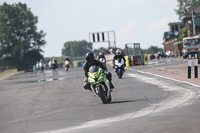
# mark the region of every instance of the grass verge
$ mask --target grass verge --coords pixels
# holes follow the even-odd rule
[[[23,73],[23,71],[17,71],[17,69],[8,69],[10,70],[6,70],[2,72],[0,72],[0,79],[4,78],[10,75],[17,73]]]

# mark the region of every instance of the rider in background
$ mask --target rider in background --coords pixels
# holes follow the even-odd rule
[[[67,55],[64,61],[64,65],[66,70],[68,71],[68,70],[70,66],[71,61],[68,57]]]
[[[106,63],[106,59],[103,52],[100,52],[98,58],[98,59],[106,68],[107,70]]]
[[[107,78],[109,80],[111,87],[111,89],[114,89],[114,87],[111,81],[112,79],[112,74],[106,70],[105,66],[98,60],[95,60],[94,58],[94,54],[92,52],[88,52],[87,54],[86,52],[85,59],[86,57],[86,62],[83,64],[84,74],[86,78],[84,81],[85,81],[85,83],[83,87],[87,90],[91,90],[90,85],[88,82],[88,76],[89,68],[94,65],[98,66],[104,70]]]
[[[100,52],[98,58],[99,61],[102,57],[102,59],[106,59],[103,52]]]
[[[53,69],[55,70],[57,67],[57,62],[56,58],[53,58],[51,62],[52,64]]]
[[[43,71],[44,69],[44,63],[42,59],[40,59],[39,65],[41,70]]]
[[[36,69],[39,70],[40,66],[39,65],[39,61],[37,61],[36,64]]]
[[[115,68],[115,60],[118,60],[116,61],[121,62],[122,58],[124,61],[124,67],[126,67],[126,61],[120,50],[118,49],[116,52],[116,54],[113,59],[113,68]],[[125,69],[124,70],[125,72]]]
[[[67,57],[69,56],[66,56],[65,61],[67,61],[71,62],[71,60]]]

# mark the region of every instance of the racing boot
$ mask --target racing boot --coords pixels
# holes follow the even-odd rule
[[[111,89],[114,89],[114,86],[111,81],[110,84]]]
[[[86,82],[83,87],[84,87],[85,90],[88,90],[92,91],[89,83]]]

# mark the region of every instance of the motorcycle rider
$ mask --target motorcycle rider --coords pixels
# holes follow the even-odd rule
[[[69,56],[66,56],[65,61],[70,61],[68,62],[72,61],[67,57]]]
[[[39,70],[40,66],[39,65],[39,61],[37,61],[36,64],[36,69]]]
[[[118,49],[116,52],[116,54],[113,58],[113,68],[115,68],[115,60],[118,60],[118,62],[121,62],[122,58],[124,61],[124,67],[126,67],[126,61],[120,50]],[[123,67],[124,71],[125,73],[125,69]],[[116,69],[115,70],[116,72]]]
[[[52,60],[50,60],[48,64],[50,69],[52,69]]]
[[[42,59],[40,59],[39,65],[41,70],[43,71],[44,69],[44,63]]]
[[[51,62],[52,64],[53,69],[56,69],[57,67],[57,62],[56,58],[53,58]]]
[[[100,52],[98,58],[98,59],[106,68],[107,70],[106,64],[106,59],[103,53],[104,52]],[[103,62],[104,60],[105,62]]]
[[[98,58],[99,61],[102,57],[102,59],[106,59],[103,53],[101,52],[100,51]]]
[[[69,56],[66,56],[64,61],[65,67],[66,67],[67,64],[69,68],[70,64],[71,60],[67,57]],[[66,62],[67,60],[67,63],[65,63]]]
[[[111,81],[112,79],[112,74],[110,72],[106,71],[106,69],[104,65],[98,60],[95,60],[94,58],[94,54],[92,52],[88,52],[88,54],[87,52],[85,56],[86,60],[86,61],[83,65],[84,73],[86,78],[85,81],[84,79],[85,83],[83,87],[87,90],[91,90],[90,83],[88,83],[88,75],[89,69],[92,65],[96,65],[102,68],[104,71],[108,80],[109,80],[111,87],[111,89],[114,89],[114,86]]]

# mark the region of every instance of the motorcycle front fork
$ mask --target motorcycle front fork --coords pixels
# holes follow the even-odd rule
[[[117,69],[120,69],[118,68],[114,68],[114,70],[117,74]],[[124,70],[125,67],[122,67],[123,71],[125,71],[125,68]]]

